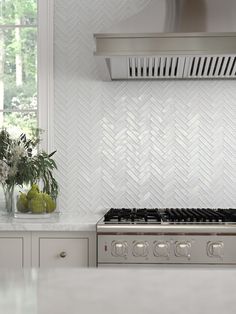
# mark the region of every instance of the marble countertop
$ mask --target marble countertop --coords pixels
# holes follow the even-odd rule
[[[73,213],[61,213],[50,218],[34,219],[21,219],[5,216],[0,216],[0,231],[96,231],[96,224],[98,220],[103,216],[101,215],[94,215],[90,214],[84,215]]]
[[[142,314],[146,313],[151,314],[159,313],[164,314],[223,314],[236,314],[236,308],[235,286],[236,280],[236,269],[188,268],[162,268],[139,269],[141,268],[126,269],[101,268],[97,269],[82,269],[26,270],[20,272],[0,271],[0,313],[9,314],[44,314],[48,313],[65,314],[111,314]]]

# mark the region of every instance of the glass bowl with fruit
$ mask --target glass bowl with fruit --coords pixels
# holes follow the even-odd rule
[[[23,192],[21,190],[17,196],[15,208],[14,215],[17,218],[23,217],[24,218],[30,217],[31,218],[36,218],[36,216],[42,217],[43,216],[49,216],[56,211],[56,202],[48,193],[41,191],[40,190],[39,186],[36,184],[32,184],[31,188],[27,191]]]

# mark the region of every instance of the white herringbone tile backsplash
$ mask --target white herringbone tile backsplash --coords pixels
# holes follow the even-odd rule
[[[55,114],[54,118],[55,138],[55,146],[58,150],[57,159],[59,169],[58,178],[60,185],[60,206],[62,211],[72,211],[97,213],[111,207],[236,207],[236,81],[186,81],[100,82],[93,54],[94,44],[92,34],[105,28],[142,9],[149,2],[145,0],[56,0],[55,5]]]

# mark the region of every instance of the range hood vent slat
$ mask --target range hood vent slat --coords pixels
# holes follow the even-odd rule
[[[219,74],[217,74],[221,77],[224,76],[225,68],[226,70],[226,65],[228,61],[228,58],[227,57],[223,57],[222,60],[222,64],[219,70]]]
[[[236,57],[234,57],[234,59],[231,71],[230,72],[230,76],[235,75],[236,67]]]
[[[200,62],[198,74],[200,76],[204,75],[203,74],[206,61],[206,57],[200,57]]]
[[[219,76],[220,76],[221,70],[222,70],[222,66],[224,61],[224,57],[220,56],[222,57],[219,57],[218,64],[217,65],[215,74]]]
[[[224,76],[229,77],[230,76],[230,72],[234,61],[234,58],[233,57],[229,57],[229,61],[228,59],[229,62],[228,62],[226,67]]]

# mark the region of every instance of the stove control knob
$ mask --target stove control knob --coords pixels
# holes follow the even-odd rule
[[[159,242],[155,241],[154,244],[154,248],[153,252],[154,256],[160,257],[164,257],[168,258],[170,255],[170,246],[169,242]]]
[[[148,255],[148,243],[145,241],[140,242],[134,241],[133,244],[133,256],[138,257],[144,257]]]
[[[175,255],[178,257],[187,257],[190,261],[191,255],[191,251],[190,253],[191,247],[191,243],[187,241],[185,242],[176,242],[175,245]]]
[[[218,257],[222,258],[223,256],[224,245],[223,242],[208,242],[207,247],[207,252],[208,256],[213,257]]]
[[[128,247],[127,242],[119,241],[113,241],[112,243],[112,247],[111,252],[113,256],[118,257],[123,257],[127,256],[128,252]]]

